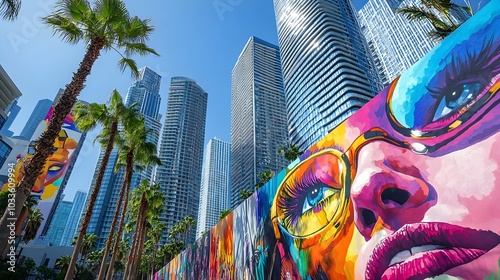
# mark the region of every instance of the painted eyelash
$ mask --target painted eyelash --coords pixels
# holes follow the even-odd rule
[[[295,178],[291,179],[291,183],[285,183],[283,186],[283,194],[279,198],[278,202],[283,212],[284,217],[287,219],[287,222],[293,224],[300,216],[302,209],[303,198],[309,188],[321,182],[321,180],[310,173],[307,173],[298,180]]]
[[[446,93],[446,89],[453,88],[458,84],[462,84],[478,74],[475,73],[488,73],[488,77],[486,78],[479,76],[475,77],[484,85],[487,85],[493,76],[496,76],[500,71],[500,59],[495,58],[500,55],[500,43],[495,42],[492,37],[490,40],[485,40],[479,50],[475,51],[468,48],[465,49],[465,55],[461,55],[457,53],[452,55],[451,63],[446,66],[444,74],[444,83],[433,88],[428,86],[426,87],[433,98],[438,99]]]

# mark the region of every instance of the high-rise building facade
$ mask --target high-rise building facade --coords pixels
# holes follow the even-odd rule
[[[70,211],[68,216],[68,220],[63,231],[59,246],[70,246],[73,241],[74,236],[76,235],[77,227],[79,224],[79,222],[87,194],[86,192],[78,190],[76,193],[73,200],[72,205],[71,211]]]
[[[287,106],[288,126],[291,144],[296,144],[302,152],[318,141],[336,126],[342,122],[373,97],[381,88],[381,84],[369,50],[360,29],[355,11],[350,0],[274,0],[274,5],[282,63]]]
[[[9,112],[12,106],[22,94],[15,84],[0,64],[0,130],[6,122],[9,115]]]
[[[121,187],[125,174],[124,168],[114,171],[118,158],[118,152],[115,148],[111,153],[108,164],[105,170],[104,176],[94,209],[86,232],[98,235],[97,248],[103,248],[111,228],[112,219],[114,215]],[[161,76],[156,73],[147,67],[139,68],[139,76],[129,88],[125,101],[125,105],[129,106],[136,103],[138,111],[144,116],[146,127],[151,130],[147,140],[156,145],[158,144],[161,127],[159,109],[161,99],[159,91],[160,89]],[[149,166],[143,170],[134,172],[131,185],[132,190],[143,178],[151,181],[153,176],[154,166]],[[105,150],[101,150],[99,158],[96,165],[90,191],[91,192],[96,180]],[[90,196],[87,197],[86,206],[89,202]]]
[[[15,136],[15,138],[19,138],[25,140],[30,140],[41,121],[43,121],[45,117],[49,111],[52,105],[52,100],[47,99],[43,99],[38,101],[29,118],[22,131],[19,136]]]
[[[204,231],[210,230],[219,220],[221,210],[229,210],[229,195],[231,180],[230,172],[231,168],[231,144],[218,138],[212,138],[206,146],[201,180],[200,199],[197,222],[196,238],[200,237]]]
[[[193,80],[185,77],[172,77],[168,96],[166,112],[159,153],[163,165],[157,167],[156,180],[165,196],[165,208],[160,217],[161,221],[166,223],[167,229],[171,228],[186,216],[196,219],[198,215],[198,211],[203,155],[203,151],[208,94]],[[188,244],[195,241],[195,228],[188,233]],[[159,244],[165,244],[168,240],[168,233],[164,232]]]
[[[410,21],[403,15],[396,12],[398,8],[405,6],[417,6],[423,3],[419,0],[369,0],[358,12],[360,26],[368,44],[383,85],[387,86],[404,71],[412,65],[440,42],[435,39],[430,39],[427,35],[430,31],[434,29],[428,20],[414,21]],[[453,20],[456,22],[463,22],[468,16],[464,13],[452,13]]]
[[[47,233],[45,234],[44,239],[54,246],[59,246],[61,242],[66,226],[69,221],[69,217],[73,206],[73,202],[61,200],[64,198],[62,197],[58,204],[52,218],[52,221],[48,227]]]
[[[243,190],[255,191],[255,185],[258,181],[258,175],[268,170],[279,173],[288,163],[284,157],[277,152],[279,148],[288,144],[288,138],[285,95],[280,60],[280,53],[277,46],[255,37],[251,37],[248,41],[240,55],[232,71],[231,135],[232,154],[231,181],[231,208],[236,207],[241,201],[239,193]]]
[[[13,136],[13,132],[9,130],[10,127],[14,121],[21,109],[21,107],[17,104],[17,100],[15,101],[14,101],[9,110],[9,113],[6,121],[4,125],[0,131],[1,134],[2,132],[5,136],[9,137],[11,137]]]

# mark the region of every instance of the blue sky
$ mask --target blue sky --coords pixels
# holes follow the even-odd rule
[[[171,76],[183,76],[194,79],[208,94],[208,104],[205,143],[215,136],[230,142],[231,71],[240,53],[250,36],[255,36],[274,44],[278,44],[276,26],[272,1],[256,0],[147,0],[137,1],[125,0],[129,13],[144,18],[151,18],[151,22],[156,28],[148,43],[162,56],[135,57],[139,67],[147,66],[162,76],[162,82],[160,92],[162,99],[160,114],[165,115],[168,88]],[[64,88],[71,78],[83,56],[85,49],[83,45],[68,45],[52,35],[50,30],[41,24],[40,17],[47,16],[53,9],[55,0],[25,0],[17,20],[13,22],[0,21],[0,63],[16,84],[23,94],[18,103],[22,108],[11,128],[15,135],[20,133],[37,101],[46,98],[53,99],[59,88]],[[121,73],[116,65],[119,57],[115,52],[102,53],[95,65],[79,98],[88,102],[104,103],[114,87],[125,97],[128,88],[133,81],[129,72]],[[99,148],[91,143],[97,132],[89,133],[65,191],[67,199],[71,200],[77,189],[88,191],[97,159]],[[358,9],[367,1],[354,0],[354,5]],[[489,1],[481,1],[483,6]]]

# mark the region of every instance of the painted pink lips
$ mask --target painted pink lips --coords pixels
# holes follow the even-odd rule
[[[422,223],[408,224],[379,242],[373,251],[367,264],[365,276],[367,280],[388,279],[423,279],[443,274],[450,269],[469,262],[479,257],[500,244],[500,236],[491,231],[471,229],[445,223],[433,222],[431,223]]]

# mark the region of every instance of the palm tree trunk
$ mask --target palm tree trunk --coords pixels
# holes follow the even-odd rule
[[[124,275],[124,279],[129,279],[131,275],[132,269],[132,268],[137,250],[138,249],[139,235],[140,234],[139,229],[140,225],[142,222],[143,217],[141,209],[142,209],[142,197],[141,200],[141,204],[139,210],[135,228],[133,236],[133,241],[128,260],[126,266]]]
[[[121,213],[120,220],[117,231],[117,237],[115,240],[113,247],[112,255],[106,276],[106,280],[110,280],[113,275],[114,268],[114,264],[119,248],[119,244],[120,236],[122,232],[127,208],[128,204],[130,189],[131,181],[133,173],[133,153],[131,150],[127,155],[126,165],[125,170],[126,168],[126,173],[125,178],[123,184],[125,184],[125,195],[123,203],[123,207]]]
[[[143,219],[140,225],[139,226],[139,241],[137,245],[136,257],[134,258],[134,262],[133,262],[131,279],[135,280],[137,277],[139,271],[140,265],[141,260],[144,247],[144,243],[146,232],[147,220],[146,222],[148,207],[148,202],[145,197],[144,194],[141,202],[142,210],[142,215]]]
[[[120,211],[123,198],[126,186],[127,185],[126,178],[124,178],[119,194],[119,196],[115,210],[109,234],[106,243],[105,248],[103,253],[103,257],[100,268],[98,278],[96,279],[100,280],[104,279],[108,257],[109,252],[113,238],[115,227],[118,219],[118,215]],[[117,127],[118,121],[115,120],[112,125],[116,125]],[[116,239],[119,239],[119,236],[117,235]],[[111,262],[110,265],[114,265]]]
[[[67,85],[65,90],[60,99],[55,106],[52,117],[49,122],[47,130],[43,132],[37,142],[34,155],[23,164],[23,177],[16,187],[15,206],[14,211],[6,211],[0,220],[0,228],[5,229],[14,221],[19,217],[23,204],[29,196],[34,183],[41,172],[52,150],[54,142],[60,131],[64,120],[71,111],[76,101],[78,96],[84,87],[87,76],[90,74],[92,66],[99,56],[101,50],[104,46],[106,42],[100,38],[92,39],[92,40],[81,63],[77,71],[73,76],[71,82]],[[7,230],[0,230],[0,247],[2,252],[7,245],[10,232]],[[2,259],[6,256],[2,254]]]
[[[105,169],[109,161],[109,158],[113,148],[114,144],[114,139],[117,132],[117,126],[111,126],[109,139],[103,157],[97,178],[94,187],[92,191],[91,198],[87,207],[80,231],[77,239],[70,263],[67,272],[65,276],[65,280],[72,280],[79,252],[87,229],[98,194],[99,193],[103,178]],[[90,45],[87,53],[91,51],[95,39],[93,39]],[[100,40],[100,49],[104,46],[105,42],[104,40]],[[56,107],[54,111],[58,110],[56,105]],[[61,103],[61,99],[58,104]],[[90,74],[90,67],[89,72]]]
[[[159,237],[159,235],[155,236],[155,244],[154,249],[152,253],[152,260],[151,275],[151,279],[153,279],[154,275],[154,273],[156,265],[156,253],[158,249]]]

